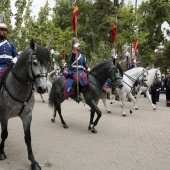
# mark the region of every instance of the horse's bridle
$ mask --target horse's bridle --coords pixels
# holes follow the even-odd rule
[[[135,83],[139,78],[140,77],[142,76],[141,83],[146,84],[145,81],[147,80],[144,80],[144,73],[148,72],[147,69],[143,69],[142,73],[136,78],[138,79],[134,79],[134,78],[130,76],[125,73],[124,74],[125,76],[129,78],[129,79]],[[131,88],[133,87],[131,86],[127,83],[128,82],[123,81],[123,82],[129,86]]]
[[[33,64],[32,56],[35,55],[36,57],[36,53],[32,53],[31,57],[27,60],[27,62],[30,66],[31,70],[32,77],[31,75],[32,79],[32,82],[29,82],[22,79],[15,74],[13,70],[12,69],[12,73],[16,80],[17,80],[22,84],[28,87],[29,88],[33,88],[33,86],[36,80],[36,78],[42,77],[46,77],[47,79],[47,73],[40,73],[36,75],[34,74],[32,66]]]
[[[118,77],[118,79],[115,74],[116,73],[118,68],[117,65],[117,63],[115,68],[114,66],[111,68],[110,69],[106,75],[106,77],[110,77],[109,76],[112,72],[114,69],[114,78],[115,78],[112,83],[114,83],[114,81],[116,81],[120,79],[124,79],[122,77]],[[104,80],[91,72],[88,73],[92,75],[96,78],[101,82],[104,82],[106,80]],[[93,83],[93,82],[92,81],[92,83]]]
[[[47,73],[40,73],[36,75],[34,75],[33,69],[32,67],[33,63],[32,56],[37,54],[33,52],[31,56],[28,60],[28,62],[27,60],[28,64],[30,64],[32,76],[32,82],[28,82],[22,79],[15,74],[13,70],[12,69],[12,74],[16,80],[20,82],[22,84],[29,88],[31,88],[30,93],[26,101],[23,101],[13,96],[9,90],[6,85],[6,83],[4,83],[4,87],[8,93],[11,98],[16,101],[18,101],[18,102],[23,104],[23,106],[20,111],[18,116],[20,116],[25,107],[30,99],[32,95],[32,91],[34,84],[36,80],[36,78],[43,77],[47,77]],[[30,59],[31,57],[31,61]]]
[[[30,58],[31,58],[31,61],[29,58],[27,62],[29,63],[27,64],[30,64],[32,76],[33,83],[34,82],[36,81],[36,78],[42,77],[46,77],[46,79],[48,74],[46,73],[40,73],[36,75],[34,74],[32,66],[33,64],[34,59],[33,61],[32,58],[32,56],[36,56],[36,54],[37,53],[33,52]]]

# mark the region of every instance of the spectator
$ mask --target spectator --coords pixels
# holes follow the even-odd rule
[[[135,64],[134,59],[131,59],[131,62],[129,64],[129,69],[135,68]]]
[[[156,83],[156,89],[157,87],[156,94],[156,101],[159,102],[159,98],[161,89],[161,81],[160,81]]]
[[[166,76],[165,80],[164,81],[164,85],[166,92],[166,100],[167,102],[170,101],[170,71]]]
[[[157,87],[156,83],[152,83],[154,84],[150,87],[151,99],[153,104],[156,104],[157,99],[157,95],[156,90],[157,92]]]

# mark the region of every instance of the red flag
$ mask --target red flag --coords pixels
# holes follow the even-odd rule
[[[65,50],[62,50],[62,60],[65,60]]]
[[[115,23],[112,29],[111,34],[111,42],[113,43],[116,37],[117,29],[117,24]]]
[[[75,3],[74,6],[74,10],[72,18],[72,27],[74,32],[76,32],[77,28],[77,20],[79,12],[79,11],[77,3]]]
[[[135,56],[137,56],[137,51],[139,46],[138,41],[138,40],[137,38],[134,42],[134,44]]]

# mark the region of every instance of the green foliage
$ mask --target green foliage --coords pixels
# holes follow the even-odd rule
[[[170,25],[170,4],[168,0],[150,0],[142,3],[136,11],[132,5],[124,6],[124,0],[119,1],[117,0],[77,0],[78,6],[80,13],[78,17],[78,25],[77,36],[79,41],[82,46],[82,52],[86,57],[91,66],[93,66],[107,59],[110,59],[110,52],[112,47],[114,47],[118,53],[120,59],[124,59],[124,54],[127,48],[130,50],[136,37],[139,41],[139,49],[138,60],[140,60],[140,65],[146,66],[150,63],[154,62],[156,66],[160,63],[165,66],[169,64],[169,50],[168,52],[169,45],[165,40],[161,28],[162,22],[167,21]],[[68,0],[55,0],[56,4],[51,10],[47,0],[46,4],[39,10],[38,17],[32,16],[32,4],[33,0],[16,0],[15,3],[16,12],[14,15],[11,10],[11,4],[12,0],[3,0],[0,3],[0,7],[1,13],[5,13],[6,18],[10,33],[8,38],[12,41],[14,41],[18,51],[22,51],[25,47],[29,45],[29,40],[33,38],[37,44],[47,46],[50,41],[51,43],[51,48],[60,53],[54,57],[60,64],[61,58],[61,52],[64,48],[66,51],[66,60],[69,64],[69,55],[71,51],[71,39],[76,36],[71,27],[72,23],[73,7],[72,1]],[[161,57],[161,58],[155,55],[154,50],[158,47],[161,42],[165,45],[165,51]],[[114,44],[111,44],[111,30],[115,22],[117,22],[117,35]],[[13,27],[11,23],[15,23]],[[170,34],[170,30],[166,32]]]

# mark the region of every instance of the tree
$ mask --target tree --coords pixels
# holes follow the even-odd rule
[[[157,1],[151,0],[149,1],[143,2],[140,6],[138,11],[139,13],[140,18],[138,19],[140,20],[138,26],[140,34],[139,36],[141,41],[140,42],[139,54],[143,57],[142,58],[148,61],[153,62],[156,60],[154,53],[154,51],[158,45],[162,42],[164,42],[164,36],[161,29],[161,26],[163,22],[169,19],[169,15],[170,5],[168,1],[166,0],[161,0]]]

